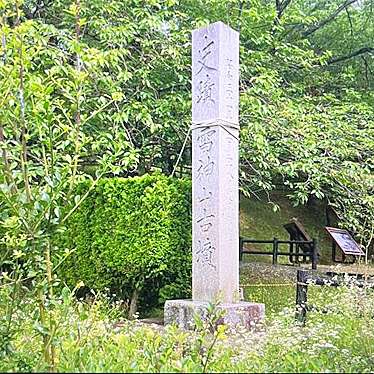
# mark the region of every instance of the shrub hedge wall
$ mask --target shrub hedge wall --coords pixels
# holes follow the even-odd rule
[[[141,305],[154,305],[168,298],[187,297],[191,294],[191,184],[188,180],[174,179],[159,174],[130,178],[114,178],[102,179],[77,210],[67,221],[65,231],[57,237],[57,244],[60,249],[75,249],[58,271],[61,279],[71,286],[75,286],[79,281],[83,281],[87,287],[97,290],[108,289],[122,298],[130,298],[134,291],[138,289]],[[76,193],[81,196],[88,187],[88,183],[82,183]]]

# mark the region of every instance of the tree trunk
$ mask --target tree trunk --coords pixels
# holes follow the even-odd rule
[[[130,303],[129,312],[129,319],[134,319],[134,316],[137,311],[137,307],[139,295],[139,290],[135,288],[132,295]]]

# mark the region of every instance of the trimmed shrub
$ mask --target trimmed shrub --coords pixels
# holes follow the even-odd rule
[[[86,286],[95,290],[108,289],[122,298],[140,298],[142,305],[152,306],[162,302],[167,298],[188,297],[191,292],[191,185],[189,180],[174,179],[157,174],[131,178],[111,178],[101,180],[77,210],[67,221],[65,231],[58,235],[56,243],[60,250],[75,249],[58,271],[61,279],[69,285],[74,286],[81,280]],[[78,187],[77,194],[81,196],[90,184],[84,183]]]

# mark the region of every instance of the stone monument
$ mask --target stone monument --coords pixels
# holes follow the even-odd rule
[[[193,313],[198,313],[203,317],[209,302],[220,301],[219,308],[226,312],[222,322],[231,325],[242,325],[247,327],[264,318],[264,305],[240,301],[239,288],[239,191],[238,187],[239,119],[239,34],[222,22],[216,22],[207,27],[193,31],[192,40],[192,220],[193,257],[192,272],[192,300],[170,300],[165,303],[165,324],[176,323],[183,328],[193,327]]]

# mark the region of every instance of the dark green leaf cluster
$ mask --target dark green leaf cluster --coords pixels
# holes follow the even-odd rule
[[[160,174],[125,179],[121,178],[102,179],[79,208],[67,221],[65,231],[56,238],[56,244],[62,249],[74,249],[74,251],[63,264],[60,270],[60,277],[72,287],[82,280],[87,287],[97,290],[107,289],[123,298],[130,298],[135,289],[139,291],[144,304],[153,304],[170,297],[187,297],[190,293],[191,263],[191,183],[186,180],[168,178]],[[83,183],[78,188],[78,195],[88,188],[88,183]]]

